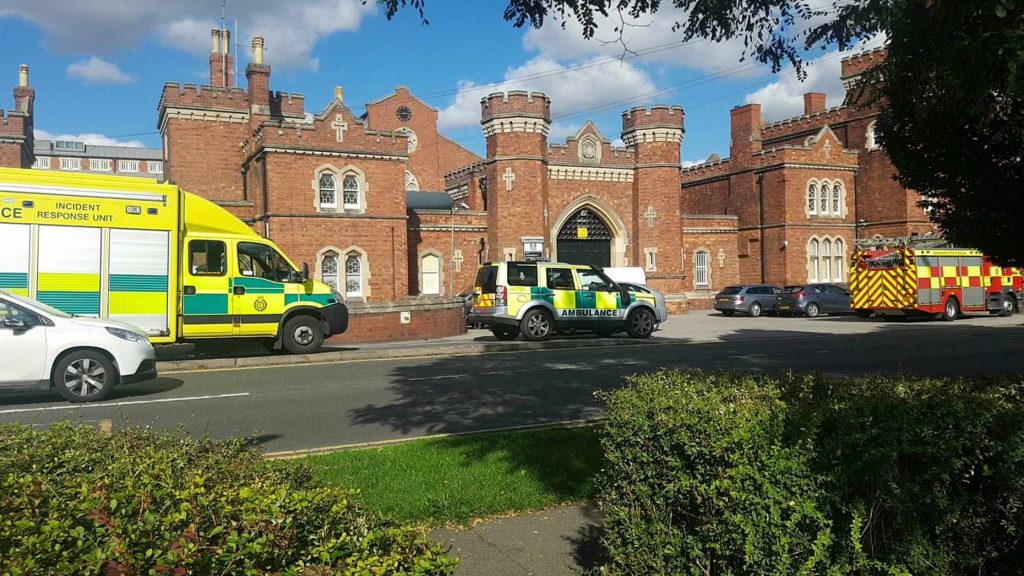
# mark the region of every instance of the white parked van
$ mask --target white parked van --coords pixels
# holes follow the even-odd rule
[[[72,402],[98,401],[107,397],[114,385],[148,380],[156,377],[155,352],[146,335],[137,328],[118,322],[70,315],[47,305],[0,289],[0,388],[24,387],[55,388],[63,397]]]

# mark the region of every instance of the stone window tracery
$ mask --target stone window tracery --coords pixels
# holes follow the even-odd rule
[[[343,181],[343,195],[344,209],[349,210],[356,210],[360,208],[360,197],[361,187],[359,179],[355,174],[345,174]]]
[[[345,293],[347,297],[357,298],[363,296],[363,264],[359,254],[353,252],[347,255],[345,261]]]
[[[330,172],[325,172],[320,175],[319,182],[319,205],[321,209],[333,209],[337,208],[337,188],[335,175]]]

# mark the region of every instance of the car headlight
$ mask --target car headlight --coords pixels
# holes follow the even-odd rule
[[[112,335],[120,339],[132,342],[144,343],[148,343],[148,339],[143,335],[133,331],[119,328],[107,327],[106,330]]]

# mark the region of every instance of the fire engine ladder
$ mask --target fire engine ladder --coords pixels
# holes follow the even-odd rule
[[[946,239],[939,235],[923,235],[919,236],[913,236],[889,238],[879,238],[859,239],[855,241],[855,248],[861,250],[880,250],[900,248],[905,248],[924,249],[948,247],[950,244]]]

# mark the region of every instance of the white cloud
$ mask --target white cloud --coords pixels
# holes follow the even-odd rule
[[[145,36],[155,35],[161,43],[201,56],[208,55],[211,49],[210,30],[219,25],[219,4],[208,0],[147,0],[88,2],[77,0],[52,0],[47,2],[16,0],[0,0],[0,17],[16,16],[39,25],[45,32],[45,46],[61,54],[109,54],[137,46]],[[316,68],[319,62],[311,56],[311,51],[318,40],[333,33],[358,29],[364,17],[375,12],[375,3],[358,0],[310,0],[302,2],[282,2],[278,0],[247,0],[228,4],[228,22],[233,32],[236,18],[241,39],[232,39],[246,45],[253,35],[263,35],[267,42],[266,63],[284,68]]]
[[[83,142],[90,145],[124,146],[131,147],[145,147],[144,143],[138,140],[120,140],[96,133],[68,134],[53,134],[41,129],[36,128],[34,131],[34,137],[38,140],[49,140],[54,141],[58,140]]]
[[[643,104],[647,95],[657,89],[648,74],[627,62],[606,62],[602,58],[586,60],[575,66],[568,66],[546,58],[535,58],[520,66],[507,69],[504,82],[497,85],[482,85],[469,81],[459,81],[459,91],[452,104],[440,112],[439,128],[443,130],[478,125],[480,120],[480,99],[491,93],[514,90],[543,91],[552,101],[552,117],[562,137],[575,133],[586,116],[610,109],[617,110]],[[566,132],[574,124],[576,129]],[[556,139],[553,126],[552,140]]]
[[[93,56],[89,58],[69,64],[66,70],[67,75],[72,78],[78,78],[89,84],[114,84],[131,82],[133,78],[122,70],[115,64]]]
[[[743,45],[742,38],[719,43],[696,38],[684,44],[682,33],[671,29],[673,24],[685,19],[685,12],[673,6],[664,6],[654,15],[641,16],[637,19],[627,19],[623,34],[624,47],[615,28],[622,26],[617,13],[606,17],[597,16],[598,29],[593,39],[584,39],[582,26],[575,20],[567,20],[563,29],[561,21],[552,20],[539,29],[531,29],[524,34],[523,45],[528,50],[538,52],[540,57],[557,60],[586,58],[594,56],[631,58],[627,49],[643,55],[635,61],[664,63],[705,71],[718,71],[726,68],[742,66],[742,73],[755,74],[761,66],[749,59],[741,64]]]
[[[833,51],[809,62],[807,68],[807,78],[802,83],[789,67],[780,73],[778,80],[746,96],[745,101],[749,103],[761,103],[763,117],[768,120],[778,120],[802,115],[804,111],[803,94],[811,92],[824,92],[827,96],[827,107],[840,106],[846,96],[840,79],[842,58],[862,50],[874,48],[883,44],[884,38],[878,37],[864,43],[854,50],[843,52]]]

